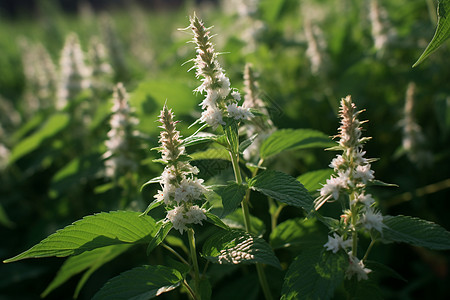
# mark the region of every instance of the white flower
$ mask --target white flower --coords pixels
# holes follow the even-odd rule
[[[182,234],[184,230],[187,230],[186,223],[187,225],[187,220],[184,215],[184,207],[182,206],[176,206],[175,208],[169,211],[168,211],[166,216],[168,220],[170,220],[176,230],[179,230],[181,234]]]
[[[374,203],[375,201],[371,194],[367,194],[361,193],[363,194],[358,195],[354,201],[357,202],[361,203],[368,207]]]
[[[239,92],[237,91],[233,91],[231,94],[231,95],[235,100],[239,101],[241,100],[241,96]]]
[[[346,162],[342,155],[337,155],[336,158],[333,159],[330,164],[329,167],[334,169],[336,171],[340,169],[345,163]]]
[[[357,150],[355,154],[354,155],[353,160],[356,164],[360,165],[364,165],[367,164],[368,161],[364,156],[366,152],[367,151]]]
[[[237,103],[233,103],[229,105],[228,104],[227,109],[229,116],[237,120],[242,119],[247,119],[253,117],[253,114],[249,111],[251,110],[241,107],[239,107],[235,104]]]
[[[354,177],[358,179],[361,179],[363,183],[366,183],[374,179],[374,171],[370,169],[371,167],[370,163],[362,166],[361,165],[357,166],[354,173]]]
[[[224,98],[227,97],[230,92],[230,82],[228,78],[223,73],[219,73],[216,77],[220,86],[221,87],[217,88],[217,91],[220,97]]]
[[[187,221],[191,224],[198,224],[202,225],[202,221],[207,219],[207,218],[205,214],[205,210],[196,205],[190,207],[188,212],[186,212]]]
[[[377,211],[370,207],[366,207],[365,212],[363,213],[361,218],[359,222],[368,230],[374,229],[382,233],[382,230],[386,225],[383,224],[383,217],[381,213]]]
[[[205,98],[200,104],[203,110],[204,109],[208,107],[215,107],[216,105],[216,101],[219,96],[218,92],[216,90],[208,89],[207,92],[207,94]]]
[[[214,129],[216,129],[219,125],[223,125],[227,124],[223,121],[222,115],[222,112],[217,107],[213,106],[209,106],[206,110],[202,112],[202,117],[201,115],[200,121],[206,123],[212,127]]]
[[[327,251],[331,251],[336,254],[339,249],[344,249],[351,246],[352,244],[352,239],[348,239],[344,241],[342,237],[335,233],[332,235],[335,237],[328,236],[328,242],[323,246],[325,247]]]
[[[372,270],[365,268],[365,264],[356,257],[352,255],[352,251],[348,253],[349,257],[349,264],[345,277],[350,280],[353,275],[357,275],[357,280],[360,281],[361,279],[366,280],[368,279],[368,275]]]
[[[336,200],[340,199],[339,198],[339,195],[340,189],[346,188],[348,185],[348,177],[347,173],[339,172],[337,177],[330,177],[332,178],[326,180],[326,184],[321,188],[320,193],[322,197],[324,197],[330,195]]]

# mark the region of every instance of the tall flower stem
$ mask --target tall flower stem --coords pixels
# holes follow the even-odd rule
[[[356,227],[357,223],[357,217],[356,219],[357,213],[356,208],[356,204],[351,204],[351,223],[353,228],[352,233],[352,255],[356,257],[357,257],[357,244],[358,240]],[[354,203],[355,195],[353,192],[351,195],[350,193],[350,203]]]
[[[256,264],[256,267],[260,284],[263,290],[266,300],[273,300],[270,290],[264,271],[262,264]],[[248,204],[249,192],[248,190],[241,203],[244,219],[245,228],[247,232],[251,232],[250,214]],[[239,163],[239,155],[230,151],[230,154],[234,172],[236,181],[237,184],[242,184],[242,177],[240,172]]]
[[[191,227],[187,230],[188,234],[188,237],[192,262],[194,270],[194,274],[195,288],[196,299],[202,300],[201,299],[199,291],[199,286],[200,280],[198,263],[197,258],[195,242],[194,231]]]

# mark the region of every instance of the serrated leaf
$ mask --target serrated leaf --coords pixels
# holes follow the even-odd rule
[[[228,230],[230,229],[219,217],[214,214],[210,213],[211,212],[206,212],[205,214],[208,220],[209,221],[213,224],[223,229]]]
[[[283,203],[293,206],[303,208],[308,212],[312,210],[314,200],[302,184],[294,178],[282,172],[269,170],[261,173],[248,181],[249,187],[264,194],[265,195]]]
[[[385,216],[383,222],[387,226],[383,228],[383,234],[382,238],[385,240],[395,242],[402,242],[417,246],[425,247],[430,249],[439,250],[446,250],[450,249],[450,232],[446,230],[442,227],[432,222],[413,217],[400,215],[398,216]]]
[[[359,282],[355,276],[350,280],[345,280],[345,288],[348,294],[349,299],[356,300],[381,300],[386,298],[382,294],[378,284],[374,281],[369,278],[368,280],[360,280]]]
[[[335,254],[330,251],[323,250],[323,246],[311,248],[302,252],[293,262],[290,266],[285,276],[284,283],[282,289],[282,300],[295,299],[330,299],[333,295],[336,288],[343,282],[345,273],[348,266],[348,259],[345,253],[341,251]]]
[[[297,249],[313,246],[322,245],[326,242],[326,233],[321,232],[315,219],[306,220],[299,218],[290,219],[281,223],[275,227],[270,236],[270,243],[273,249],[293,247],[291,248]]]
[[[166,222],[165,220],[162,220],[157,223],[157,225],[159,228],[153,239],[149,242],[147,249],[147,255],[149,255],[153,249],[157,247],[158,245],[162,243],[174,225],[170,222]]]
[[[225,186],[220,186],[215,189],[215,192],[222,198],[223,212],[222,216],[225,216],[234,211],[239,206],[245,195],[247,190],[247,187],[241,184],[237,184],[236,182],[232,182]]]
[[[241,209],[238,209],[233,212],[223,219],[223,221],[229,228],[236,229],[245,230],[245,225],[243,213]],[[266,227],[263,221],[256,217],[250,214],[251,233],[257,235],[257,236],[261,236],[265,233],[266,229]]]
[[[251,264],[260,263],[270,265],[280,269],[281,267],[277,257],[276,257],[268,243],[264,240],[244,231],[238,230],[234,230],[230,231],[220,231],[210,237],[205,243],[203,247],[202,254],[206,259],[212,262],[222,264]]]
[[[127,244],[120,245],[115,245],[99,248],[89,251],[84,252],[78,255],[74,256],[68,258],[61,267],[53,280],[41,295],[41,297],[45,297],[52,291],[80,272],[87,270],[86,274],[90,275],[100,267],[129,249],[133,245]],[[89,276],[84,276],[77,287],[77,291],[81,290],[82,287]],[[75,296],[76,297],[78,293],[76,291]]]
[[[439,48],[450,36],[450,0],[439,0],[437,10],[438,18],[438,22],[436,30],[434,35],[427,47],[416,62],[414,63],[413,67],[415,67],[422,62],[431,54]]]
[[[226,124],[224,127],[224,131],[227,138],[228,144],[232,153],[238,153],[239,147],[239,143],[238,128],[236,120],[231,118],[227,118],[226,120]]]
[[[151,240],[155,233],[156,222],[149,216],[140,216],[139,212],[123,211],[114,211],[107,213],[100,213],[87,216],[60,230],[46,238],[39,243],[28,250],[14,257],[3,261],[6,263],[28,258],[52,257],[50,256],[62,257],[72,255],[77,255],[90,250],[107,246],[119,244],[129,244],[146,243]]]
[[[278,154],[284,151],[291,150],[313,148],[325,148],[334,146],[336,144],[326,135],[319,131],[308,129],[283,129],[273,132],[262,144],[260,150],[260,156],[262,159],[266,159],[271,156]]]
[[[53,115],[46,121],[42,127],[30,136],[27,137],[20,142],[12,149],[11,154],[9,159],[9,163],[15,162],[15,161],[38,148],[46,139],[52,137],[66,127],[70,119],[67,113],[58,113]]]
[[[163,266],[147,266],[149,265],[135,268],[125,272],[111,279],[94,295],[93,300],[108,300],[112,299],[119,300],[132,300],[130,299],[139,300],[150,299],[172,290],[179,286],[183,279],[179,271]]]
[[[311,192],[315,192],[316,191],[322,187],[322,184],[326,183],[326,179],[329,179],[334,172],[332,169],[321,169],[323,170],[318,170],[305,173],[298,177],[297,180],[301,182],[306,189]]]
[[[230,156],[228,151],[225,148],[221,147],[212,147],[206,150],[197,152],[190,155],[192,159],[192,160],[196,160],[213,159],[230,160]]]

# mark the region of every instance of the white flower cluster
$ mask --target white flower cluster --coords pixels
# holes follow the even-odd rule
[[[128,100],[128,95],[122,83],[118,83],[114,90],[113,98],[114,104],[112,108],[112,115],[110,121],[111,130],[107,134],[108,139],[104,142],[107,148],[107,152],[102,156],[106,159],[105,161],[106,175],[113,178],[127,172],[136,170],[138,166],[133,156],[132,145],[132,140],[139,134],[134,128],[138,123],[138,119],[132,116],[132,110],[129,105]]]
[[[332,251],[333,253],[337,253],[340,249],[344,249],[348,248],[352,246],[352,239],[343,240],[343,238],[336,233],[334,233],[333,236],[334,237],[328,236],[328,242],[323,246],[325,247],[327,251]]]
[[[190,27],[194,34],[194,41],[196,45],[196,50],[197,54],[194,60],[196,71],[196,77],[201,79],[202,84],[194,91],[207,95],[200,105],[203,110],[200,121],[209,125],[214,129],[221,125],[226,124],[222,117],[226,116],[238,120],[251,118],[254,115],[247,109],[237,106],[237,102],[240,96],[236,91],[232,91],[229,78],[226,76],[217,59],[217,54],[214,49],[209,32],[209,28],[205,28],[203,22],[194,15],[191,19]]]
[[[255,109],[264,116],[257,116],[252,118],[250,122],[244,124],[244,129],[248,139],[256,135],[256,137],[253,142],[248,148],[244,150],[243,155],[246,160],[251,160],[259,156],[259,150],[262,143],[268,136],[276,130],[276,128],[271,119],[268,111],[264,102],[260,96],[260,88],[251,64],[246,64],[244,71],[244,91],[245,93],[243,107]]]
[[[361,130],[360,126],[362,123],[357,118],[360,112],[356,110],[356,106],[352,103],[350,95],[341,100],[341,125],[339,129],[339,148],[343,151],[343,155],[338,155],[334,158],[329,166],[334,169],[335,173],[320,190],[320,196],[316,201],[316,208],[319,208],[324,203],[329,200],[338,200],[342,192],[348,195],[356,191],[356,201],[369,207],[374,201],[370,194],[364,194],[365,185],[374,179],[374,172],[371,168],[371,163],[374,159],[366,159],[364,156],[366,152],[362,150],[363,143],[368,138],[361,138]]]
[[[352,101],[350,96],[345,97],[347,98],[342,99],[340,113],[341,121],[341,125],[339,129],[339,144],[336,148],[342,150],[342,154],[336,156],[331,162],[330,166],[336,172],[331,178],[327,179],[326,183],[320,190],[320,195],[315,201],[316,210],[327,201],[345,200],[341,195],[347,195],[349,200],[345,208],[341,217],[341,225],[338,231],[341,235],[334,233],[333,237],[329,236],[328,241],[324,246],[329,251],[336,253],[341,249],[346,250],[346,248],[352,247],[352,251],[348,252],[349,258],[349,266],[346,272],[346,277],[349,278],[356,274],[358,280],[365,279],[369,279],[367,275],[372,270],[365,268],[363,261],[359,261],[355,254],[351,252],[356,251],[357,233],[359,229],[370,231],[375,230],[382,233],[384,227],[382,214],[372,207],[374,200],[371,194],[366,193],[366,188],[367,184],[374,180],[374,171],[371,170],[371,163],[375,160],[364,158],[366,152],[362,150],[363,144],[368,138],[361,137],[361,128],[360,126],[363,122],[358,121],[358,116],[362,111],[356,111],[356,106]]]
[[[368,279],[368,275],[372,270],[369,269],[365,267],[364,263],[357,258],[357,257],[353,256],[351,250],[348,254],[349,260],[349,264],[345,277],[348,279],[352,278],[354,274],[355,275],[357,276],[357,280],[360,281],[361,279],[366,280]]]
[[[201,201],[204,193],[208,190],[203,186],[203,180],[195,177],[199,170],[195,167],[191,166],[188,162],[180,160],[180,156],[184,155],[184,148],[179,132],[176,130],[172,112],[165,105],[160,115],[161,129],[160,139],[162,158],[167,164],[161,176],[160,183],[162,189],[154,196],[157,201],[163,201],[168,209],[166,219],[172,223],[174,228],[182,233],[187,229],[187,224],[198,224],[202,225],[202,221],[206,220],[205,210],[194,203]]]
[[[75,33],[73,33],[67,36],[60,58],[60,80],[58,88],[58,97],[57,108],[62,109],[67,105],[67,101],[78,95],[83,90],[90,86],[89,78],[92,71],[86,66],[85,61],[84,54],[81,48],[78,37]]]

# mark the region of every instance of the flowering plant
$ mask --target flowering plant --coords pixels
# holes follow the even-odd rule
[[[368,260],[369,254],[376,243],[401,242],[438,250],[450,249],[450,233],[434,223],[406,216],[383,216],[377,208],[375,198],[367,191],[370,185],[388,185],[376,180],[371,165],[375,160],[366,158],[362,146],[370,139],[362,136],[360,114],[350,96],[342,99],[340,107],[341,125],[339,129],[337,146],[325,133],[310,129],[276,129],[258,95],[258,86],[248,65],[245,72],[245,97],[234,88],[219,63],[208,27],[194,14],[188,28],[192,30],[196,47],[196,56],[192,61],[201,84],[195,91],[205,97],[200,104],[203,111],[195,124],[202,124],[194,134],[183,139],[177,128],[174,112],[165,104],[159,116],[160,128],[159,147],[155,148],[162,156],[156,161],[165,165],[161,175],[150,180],[144,185],[159,184],[160,188],[144,213],[128,210],[121,210],[90,215],[56,232],[28,250],[4,262],[12,262],[28,258],[69,256],[47,293],[78,272],[80,268],[88,269],[77,288],[77,292],[96,269],[136,245],[144,245],[150,261],[110,279],[95,295],[93,299],[149,299],[178,288],[192,299],[213,299],[216,286],[227,281],[217,277],[217,273],[240,274],[250,282],[258,282],[260,293],[267,299],[329,299],[342,293],[348,298],[381,298],[374,276],[386,268]],[[275,168],[273,160],[277,155],[293,150],[328,147],[343,152],[331,161],[332,175],[324,182],[308,172],[299,180]],[[133,136],[133,130],[127,125],[136,125],[136,120],[127,116],[130,112],[123,87],[119,84],[116,88],[116,103],[106,144],[109,148],[106,157],[107,175],[119,176],[123,160],[111,160],[111,156],[126,155],[127,137]],[[234,181],[227,181],[220,174],[207,183],[197,164],[203,153],[194,153],[189,157],[188,150],[205,143],[213,151],[225,153]],[[280,214],[286,206],[294,207],[298,213],[294,218],[279,220]],[[265,226],[255,208],[257,201],[264,204],[266,211],[262,217],[270,219],[270,226]],[[340,203],[339,217],[328,217],[326,207],[333,205],[326,202]],[[163,264],[154,264],[151,258],[166,250],[171,256]],[[323,183],[317,198],[313,197],[319,183]],[[361,257],[357,252],[366,247],[365,254]],[[128,159],[125,166],[136,168]],[[254,267],[258,276],[251,276]]]

